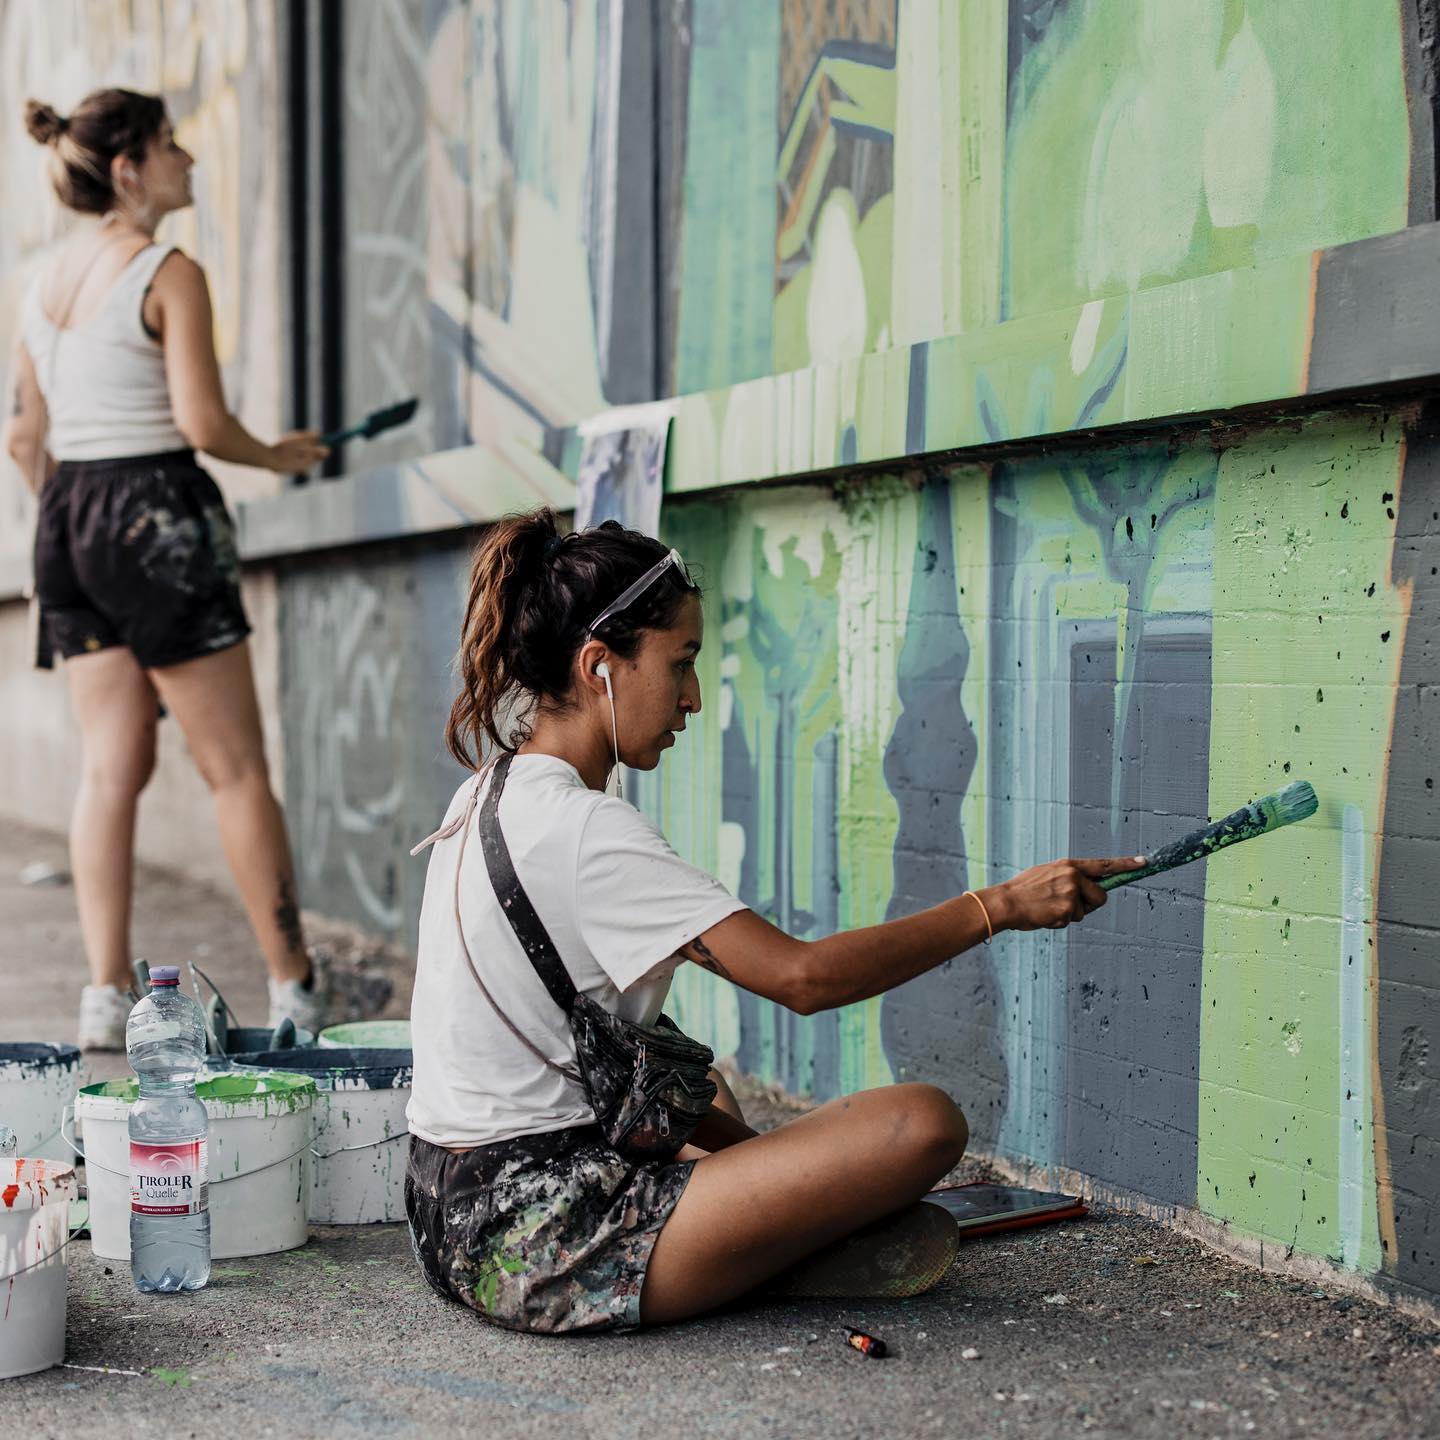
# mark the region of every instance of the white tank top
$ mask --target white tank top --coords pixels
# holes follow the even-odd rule
[[[23,336],[49,413],[48,449],[57,461],[92,460],[151,454],[189,448],[175,422],[161,344],[146,331],[141,313],[144,298],[170,247],[151,244],[137,253],[118,276],[96,312],[81,324],[60,328],[44,313],[39,278],[28,289],[22,313]]]

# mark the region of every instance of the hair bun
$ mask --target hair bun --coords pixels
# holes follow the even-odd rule
[[[29,133],[39,144],[53,145],[65,132],[69,122],[50,105],[31,99],[26,102],[25,113],[25,124]]]

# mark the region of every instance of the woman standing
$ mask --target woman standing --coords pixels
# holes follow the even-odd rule
[[[13,361],[14,389],[5,444],[41,501],[34,558],[42,666],[61,654],[81,740],[79,782],[70,827],[70,855],[91,982],[82,993],[78,1038],[85,1049],[123,1049],[131,959],[129,941],[136,807],[153,769],[160,704],[175,716],[213,797],[222,843],[268,966],[272,1025],[286,1015],[308,1029],[324,1022],[324,988],[304,945],[284,818],[270,788],[250,659],[233,525],[215,481],[195,463],[195,449],[225,461],[291,474],[309,469],[327,454],[312,432],[296,432],[267,445],[248,433],[225,405],[213,341],[211,303],[200,265],[154,238],[162,217],[191,205],[192,157],[177,144],[161,98],[110,88],[90,94],[68,118],[33,100],[26,107],[26,125],[34,140],[54,149],[53,183],[64,205],[99,222],[78,232],[39,275],[25,298]]]
[[[647,1077],[627,1091],[608,1082],[625,1074],[617,1033],[639,1037],[636,1078],[658,1050],[662,1077],[685,1049],[672,1030],[623,1031],[656,1022],[675,968],[685,961],[804,1015],[876,997],[1004,929],[1062,928],[1107,902],[1096,880],[1141,860],[1059,860],[905,918],[813,941],[795,939],[746,908],[710,876],[681,860],[645,816],[604,790],[615,765],[653,770],[702,704],[694,662],[704,640],[699,592],[678,553],[613,523],[562,538],[547,510],[494,525],[474,558],[459,658],[461,685],[446,732],[452,754],[473,770],[484,747],[497,763],[459,787],[430,861],[421,916],[412,1021],[416,1038],[407,1209],[418,1260],[434,1288],[507,1328],[558,1333],[680,1320],[765,1286],[791,1294],[914,1295],[938,1280],[956,1251],[957,1229],[943,1209],[914,1203],[962,1157],[969,1131],[952,1098],[928,1084],[901,1084],[840,1098],[767,1134],[756,1135],[722,1086],[680,1150],[668,1110],[650,1125],[635,1099],[654,1093]],[[697,1075],[688,1085],[691,1121],[711,1094]],[[625,1104],[609,1110],[605,1095],[626,1094]]]

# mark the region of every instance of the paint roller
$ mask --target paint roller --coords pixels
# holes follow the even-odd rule
[[[1282,790],[1263,797],[1206,826],[1198,829],[1148,856],[1143,867],[1103,877],[1096,882],[1107,891],[1206,857],[1226,847],[1251,839],[1305,819],[1314,814],[1318,807],[1317,795],[1308,781],[1296,781]]]

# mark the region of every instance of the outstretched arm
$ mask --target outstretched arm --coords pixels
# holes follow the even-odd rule
[[[271,446],[252,435],[226,407],[214,345],[212,305],[203,268],[179,251],[168,256],[159,267],[151,291],[165,357],[167,381],[178,429],[194,447],[224,461],[287,473],[302,473],[323,460],[329,451],[318,443],[315,431],[293,432]]]
[[[988,937],[980,905],[963,894],[908,917],[812,941],[797,940],[749,910],[732,914],[681,949],[684,957],[733,983],[805,1015],[871,998],[914,978]],[[996,933],[1006,929],[1062,928],[1105,904],[1108,896],[1094,882],[1101,877],[1136,867],[1136,856],[1104,860],[1063,860],[1032,868],[1003,883],[977,891]]]

